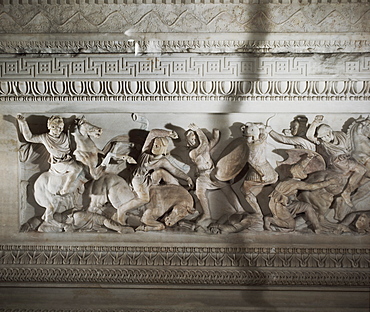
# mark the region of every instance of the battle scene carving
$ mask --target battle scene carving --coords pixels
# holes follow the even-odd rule
[[[150,118],[135,113],[122,115],[123,122],[132,125],[120,134],[111,137],[103,147],[99,141],[103,133],[120,127],[108,124],[106,119],[102,119],[102,127],[91,124],[88,116],[31,116],[27,118],[20,114],[16,117],[21,141],[19,152],[21,167],[21,231],[56,232],[113,232],[130,235],[140,231],[159,231],[216,235],[241,232],[288,232],[306,234],[362,235],[370,232],[369,220],[370,216],[370,119],[362,116],[354,116],[347,120],[341,131],[333,130],[323,115],[317,115],[312,120],[303,114],[294,117],[290,124],[290,129],[281,134],[269,125],[275,116],[271,116],[267,121],[236,123],[230,125],[231,135],[216,129],[209,131],[192,122],[185,129],[178,125],[167,124],[162,128],[150,128]],[[219,190],[217,200],[212,199],[212,193]],[[45,128],[41,121],[46,123],[47,132],[39,130]]]

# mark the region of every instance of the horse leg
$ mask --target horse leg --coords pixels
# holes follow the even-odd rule
[[[83,169],[76,163],[75,162],[71,164],[70,163],[69,170],[66,174],[66,180],[62,188],[59,193],[60,195],[64,195],[70,193],[71,191],[71,187],[76,180]]]
[[[104,158],[101,164],[101,166],[106,167],[108,166],[112,157],[114,157],[117,159],[128,162],[130,164],[136,164],[136,162],[134,158],[133,158],[127,154],[122,154],[118,153],[108,152]]]
[[[41,218],[44,222],[50,224],[48,225],[54,226],[60,228],[62,228],[66,225],[64,224],[59,222],[55,220],[54,220],[53,216],[55,212],[54,209],[55,211],[54,207],[50,206],[49,207],[48,209],[47,207],[44,213]]]
[[[50,205],[51,206],[46,207],[45,210],[44,214],[42,215],[41,219],[48,223],[51,223],[52,219],[53,221],[53,217],[55,210],[54,212],[54,207]]]
[[[93,177],[94,180],[98,180],[103,174],[104,168],[104,166],[100,166],[96,167],[89,167],[90,172],[92,177]]]
[[[362,181],[365,174],[367,170],[364,166],[350,159],[346,161],[352,173],[349,178],[346,187],[342,193],[341,196],[344,200],[348,206],[353,207],[353,204],[351,200],[351,193],[355,191],[360,185],[361,180]]]
[[[90,197],[91,200],[88,208],[87,211],[100,214],[102,213],[102,208],[103,206],[106,202],[106,196],[105,194],[101,194],[97,195],[91,194]]]
[[[109,163],[111,159],[114,155],[112,152],[108,152],[104,158],[101,164],[101,166],[105,166],[104,167],[108,166]]]
[[[101,165],[97,166],[98,162],[98,154],[90,154],[90,157],[86,159],[84,163],[88,166],[90,174],[94,180],[98,180],[102,175],[103,174],[104,166]]]
[[[157,220],[158,216],[161,212],[159,212],[159,209],[152,209],[147,207],[147,209],[144,213],[141,219],[141,222],[145,224],[145,228],[144,229],[145,231],[152,230],[161,230],[165,229],[165,225]]]
[[[137,197],[133,199],[132,199],[128,202],[118,207],[117,208],[117,221],[123,225],[126,225],[127,221],[127,217],[126,213],[131,210],[139,207],[149,202],[145,200]]]

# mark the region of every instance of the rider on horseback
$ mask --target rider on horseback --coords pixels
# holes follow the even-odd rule
[[[77,178],[82,169],[75,161],[70,154],[71,151],[68,136],[63,131],[64,127],[64,123],[62,118],[58,116],[52,116],[48,119],[47,126],[50,132],[36,135],[31,132],[25,118],[21,114],[17,114],[17,118],[20,130],[27,142],[34,143],[39,143],[43,144],[50,155],[49,161],[50,165],[49,171],[62,175],[66,175],[67,178],[64,184],[58,193],[60,195],[64,195],[70,192],[70,188],[72,184]]]

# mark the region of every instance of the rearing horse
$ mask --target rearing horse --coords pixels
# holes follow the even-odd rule
[[[97,167],[98,163],[98,155],[104,153],[99,149],[97,148],[91,137],[99,138],[102,133],[102,128],[93,125],[86,121],[85,117],[83,116],[79,119],[75,119],[75,124],[71,132],[75,140],[76,144],[76,148],[73,154],[78,162],[79,161],[88,167],[91,175],[95,180],[99,178],[102,174],[103,169],[101,166]]]
[[[74,129],[73,127],[71,134],[75,137],[76,148],[73,153],[77,161],[79,161],[88,167],[91,175],[94,180],[100,179],[104,173],[104,171],[108,173],[118,173],[126,167],[124,160],[131,164],[136,163],[134,159],[128,155],[129,151],[129,147],[131,147],[128,136],[118,136],[108,142],[102,150],[97,147],[91,137],[99,138],[102,133],[102,128],[95,126],[88,122],[83,115],[80,119],[76,119]],[[111,158],[123,161],[121,165],[108,165]],[[104,158],[98,166],[99,160],[99,154],[101,154]]]

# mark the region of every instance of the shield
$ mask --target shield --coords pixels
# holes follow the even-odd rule
[[[217,163],[216,167],[215,176],[218,180],[223,182],[228,181],[236,177],[243,169],[247,162],[248,153],[248,149],[244,138],[240,138],[231,142],[225,149],[222,154],[225,154],[221,158]]]
[[[325,170],[326,168],[326,164],[322,156],[316,152],[310,151],[303,149],[284,149],[282,150],[275,150],[275,153],[280,154],[284,153],[288,156],[282,161],[278,161],[276,165],[293,165],[297,163],[298,162],[309,153],[315,155],[315,157],[306,165],[305,170],[306,174],[309,174],[318,171]]]

